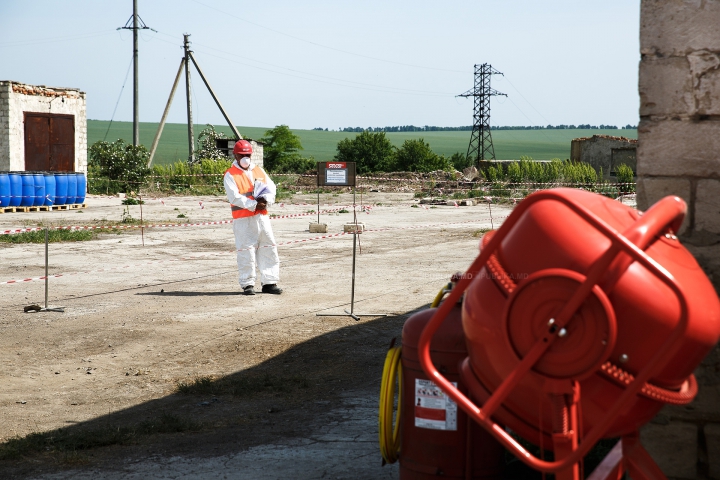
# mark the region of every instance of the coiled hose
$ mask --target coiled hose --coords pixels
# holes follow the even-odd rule
[[[402,379],[401,346],[395,346],[391,345],[387,353],[383,369],[381,384],[379,414],[379,440],[380,450],[383,460],[383,464],[394,463],[399,459],[400,445],[399,433],[402,408]],[[430,307],[435,308],[439,305],[443,298],[452,289],[452,283],[449,283],[438,292]],[[397,385],[397,410],[395,414],[395,421],[393,426],[393,412],[396,383]]]

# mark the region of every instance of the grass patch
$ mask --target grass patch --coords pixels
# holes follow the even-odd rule
[[[90,230],[48,230],[48,243],[69,242],[86,241],[91,240],[97,237],[98,232]],[[0,243],[24,244],[25,243],[45,243],[45,231],[32,231],[13,234],[0,235]]]
[[[103,427],[89,430],[64,428],[42,433],[32,433],[24,437],[16,437],[0,445],[0,460],[17,458],[34,453],[61,453],[66,462],[75,463],[82,462],[82,457],[78,456],[77,452],[111,445],[127,445],[137,442],[141,437],[158,434],[197,431],[202,428],[202,424],[189,419],[166,413],[152,420],[147,420],[135,425],[127,426],[110,425]]]
[[[476,230],[472,233],[472,237],[479,237],[490,231],[492,231],[492,229],[488,228],[482,228],[477,230]]]
[[[338,213],[349,213],[349,210],[345,209],[342,209],[337,212]]]
[[[176,393],[188,395],[224,395],[245,396],[260,393],[288,393],[297,388],[307,388],[311,385],[305,376],[280,377],[275,375],[265,374],[260,376],[223,377],[217,380],[207,377],[199,377],[190,382],[178,382],[176,389]]]

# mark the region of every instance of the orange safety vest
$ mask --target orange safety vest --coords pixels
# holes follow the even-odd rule
[[[238,188],[238,193],[245,195],[251,199],[255,199],[252,195],[255,187],[243,170],[233,165],[226,172],[232,176]],[[235,219],[248,217],[260,214],[267,215],[267,210],[257,210],[253,211],[233,205],[231,204],[232,217]],[[253,175],[256,180],[260,180],[267,184],[267,180],[264,172],[259,166],[255,166],[252,171]]]

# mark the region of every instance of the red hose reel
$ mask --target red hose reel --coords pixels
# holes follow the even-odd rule
[[[720,338],[720,304],[715,291],[696,261],[675,237],[687,209],[679,197],[666,197],[643,214],[618,202],[596,194],[572,189],[556,189],[535,193],[519,204],[500,229],[485,236],[480,254],[430,320],[419,339],[418,351],[423,371],[475,421],[484,427],[518,458],[536,470],[555,473],[558,479],[580,479],[579,461],[602,438],[623,437],[601,467],[604,479],[628,470],[633,478],[665,478],[637,440],[637,430],[654,416],[665,403],[688,404],[698,391],[692,372]],[[469,353],[459,371],[470,395],[465,395],[444,378],[430,360],[430,340],[463,293],[462,323]],[[555,451],[553,462],[534,457],[515,441],[505,427],[542,448]]]

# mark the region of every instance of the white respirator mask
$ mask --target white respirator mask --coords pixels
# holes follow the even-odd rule
[[[240,160],[239,164],[241,167],[246,169],[249,167],[250,163],[250,158],[248,157],[244,157]]]

